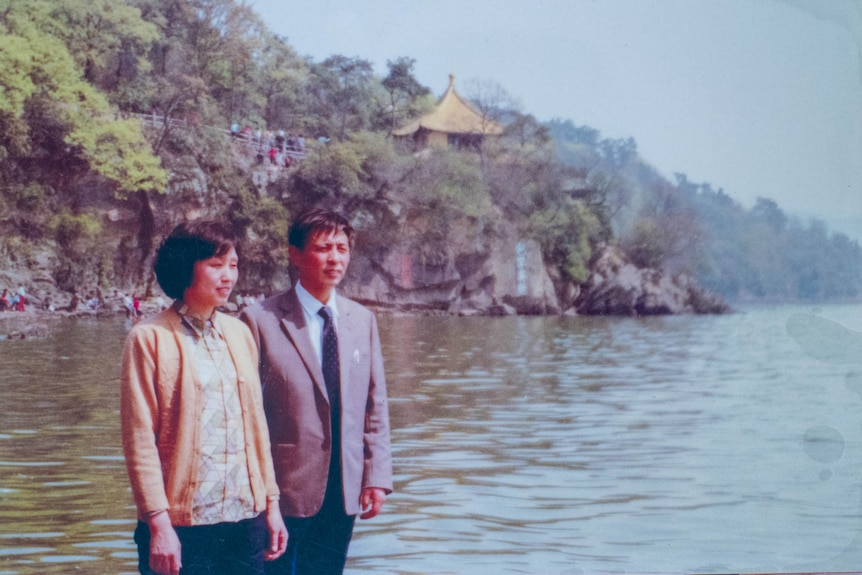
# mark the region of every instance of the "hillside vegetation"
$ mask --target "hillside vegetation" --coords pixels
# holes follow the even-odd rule
[[[229,221],[244,239],[242,289],[268,290],[285,284],[286,231],[292,212],[321,203],[347,212],[359,230],[358,249],[381,254],[407,237],[422,238],[415,251],[426,263],[441,258],[441,249],[468,225],[470,242],[493,241],[504,225],[539,244],[544,259],[558,285],[584,283],[602,246],[617,245],[639,266],[689,274],[702,285],[732,300],[858,300],[862,291],[862,248],[843,234],[831,234],[821,222],[790,219],[773,200],[763,198],[747,210],[710,184],[690,182],[682,172],[668,181],[639,156],[635,140],[605,140],[598,130],[565,119],[542,123],[516,105],[503,88],[489,81],[466,83],[463,92],[484,115],[507,126],[505,134],[478,149],[415,154],[390,136],[392,129],[433,108],[435,97],[413,77],[413,60],[404,56],[391,61],[383,78],[362,58],[336,55],[319,62],[299,55],[286,40],[271,33],[249,5],[229,0],[0,0],[0,268],[10,283],[14,270],[33,274],[37,280],[68,292],[95,287],[152,290],[151,258],[161,236],[181,219],[212,215]],[[307,158],[274,176],[258,165],[253,151],[225,132],[231,126],[306,136]],[[157,114],[162,120],[145,126],[136,114]]]

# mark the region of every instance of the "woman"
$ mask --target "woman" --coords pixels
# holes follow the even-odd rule
[[[245,324],[216,310],[226,303],[238,277],[238,258],[234,240],[223,226],[209,220],[178,225],[161,245],[156,258],[155,273],[164,293],[176,300],[171,307],[133,327],[126,340],[121,370],[121,423],[125,456],[139,519],[135,537],[139,553],[139,570],[144,575],[263,574],[263,561],[277,558],[285,551],[287,534],[278,505],[278,491],[274,474],[258,376],[258,350]]]

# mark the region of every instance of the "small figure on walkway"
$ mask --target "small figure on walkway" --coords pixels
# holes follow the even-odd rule
[[[25,312],[25,305],[27,302],[29,296],[27,294],[25,289],[23,285],[19,285],[16,303],[16,310],[20,312]]]
[[[125,294],[122,296],[123,300],[123,304],[125,311],[126,317],[129,318],[133,317],[135,315],[134,308],[134,303],[131,297]]]

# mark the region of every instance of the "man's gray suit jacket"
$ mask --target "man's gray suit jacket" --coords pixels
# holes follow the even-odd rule
[[[250,328],[260,351],[260,374],[282,512],[288,517],[311,517],[320,510],[325,494],[332,443],[329,400],[320,364],[312,346],[304,314],[296,292],[292,289],[243,310],[241,317]],[[364,487],[381,487],[388,493],[392,491],[392,472],[389,419],[382,354],[375,315],[369,309],[346,298],[337,295],[338,318],[337,323],[341,396],[341,446],[344,501],[345,512],[352,516],[360,511],[360,493]]]

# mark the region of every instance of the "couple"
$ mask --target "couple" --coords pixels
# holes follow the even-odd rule
[[[242,311],[242,322],[215,310],[226,303],[238,275],[237,243],[221,224],[205,221],[180,224],[164,241],[156,257],[155,273],[165,293],[176,300],[170,308],[134,327],[126,339],[121,372],[121,420],[124,451],[139,519],[134,541],[138,544],[140,573],[161,575],[254,574],[266,574],[323,574],[343,572],[355,517],[375,517],[392,487],[388,413],[380,343],[375,318],[369,310],[334,293],[349,263],[354,231],[344,217],[326,210],[311,210],[292,223],[289,232],[290,263],[298,270],[299,281],[290,290]]]

